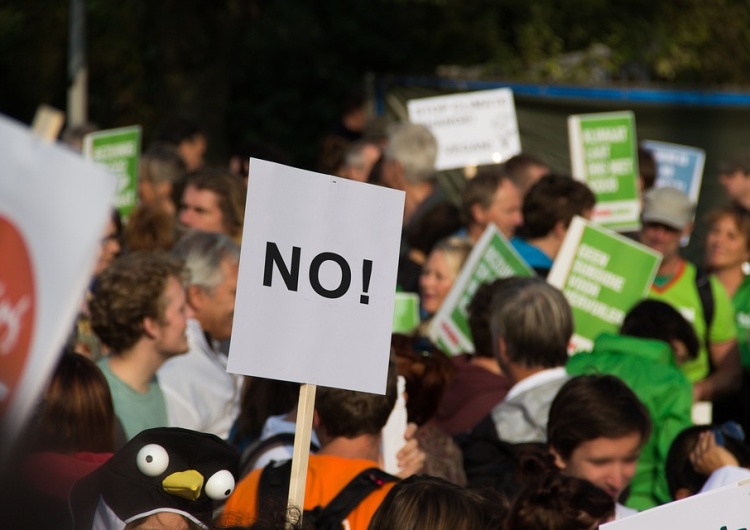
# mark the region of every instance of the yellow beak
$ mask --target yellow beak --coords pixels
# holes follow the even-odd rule
[[[162,485],[163,489],[170,494],[194,501],[199,497],[203,486],[204,478],[200,473],[195,470],[186,470],[188,471],[176,472],[170,475],[163,480]]]

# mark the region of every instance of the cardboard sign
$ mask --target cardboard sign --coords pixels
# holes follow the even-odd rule
[[[413,123],[422,124],[428,127],[437,139],[439,149],[435,169],[442,170],[493,163],[500,163],[521,152],[521,146],[512,91],[506,88],[426,98],[408,101],[409,120]]]
[[[572,343],[572,351],[588,351],[592,349],[594,339],[603,332],[616,333],[629,309],[647,295],[661,260],[661,255],[645,246],[591,223],[580,217],[574,217],[548,277],[548,282],[562,291],[570,304],[573,312],[575,327]]]
[[[649,140],[644,140],[641,145],[652,152],[657,163],[657,175],[655,187],[674,187],[684,192],[694,204],[698,202],[705,161],[705,151],[698,148]]]
[[[229,372],[383,394],[385,390],[403,213],[404,194],[400,191],[297,169],[251,158],[246,209],[233,331],[227,368]]]
[[[573,177],[586,183],[596,195],[597,200],[592,219],[601,225],[616,231],[630,231],[640,229],[640,204],[638,182],[637,148],[634,116],[632,111],[568,116],[569,142]]]
[[[87,134],[84,138],[83,151],[85,157],[115,176],[117,180],[117,191],[115,201],[115,206],[122,217],[127,219],[137,203],[137,184],[141,143],[141,130],[140,126],[129,127],[99,131]]]
[[[500,278],[515,276],[533,276],[534,272],[520,257],[495,225],[490,223],[474,246],[460,273],[440,308],[433,318],[428,331],[430,337],[440,350],[450,354],[474,352],[474,347],[468,322],[467,307],[479,286],[484,283],[488,283]]]
[[[599,526],[601,530],[635,530],[673,528],[684,530],[746,530],[750,524],[750,482],[744,481],[736,485],[729,486],[689,497],[647,510],[631,516]]]
[[[57,360],[65,340],[71,331],[99,251],[102,234],[108,218],[115,187],[114,178],[67,149],[50,144],[34,135],[24,126],[0,115],[0,157],[3,161],[3,177],[0,181],[0,318],[0,418],[3,430],[3,452],[23,425]]]

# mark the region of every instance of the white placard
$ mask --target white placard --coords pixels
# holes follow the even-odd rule
[[[234,323],[227,370],[234,373],[376,393],[385,393],[404,202],[404,192],[297,169],[251,158]]]
[[[642,530],[676,528],[683,530],[745,530],[750,524],[750,482],[744,481],[738,485],[734,485],[693,496],[644,511],[640,513],[600,526],[600,530]]]
[[[439,148],[435,169],[441,170],[495,163],[500,163],[521,152],[521,145],[512,90],[504,88],[412,100],[408,102],[409,120],[413,123],[423,124],[428,127],[437,139]]]
[[[114,177],[84,160],[80,155],[42,140],[21,124],[0,115],[0,158],[4,161],[0,183],[0,409],[7,433],[16,434],[28,416],[57,359],[66,338],[71,331],[100,247],[100,241],[111,209],[116,184]]]

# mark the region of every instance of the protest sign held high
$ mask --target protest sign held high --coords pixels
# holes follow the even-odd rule
[[[84,139],[83,150],[85,157],[117,177],[117,190],[115,205],[122,218],[127,218],[137,204],[137,184],[141,143],[141,128],[137,126],[121,128],[99,131],[87,134]]]
[[[426,125],[437,139],[439,148],[436,164],[436,170],[453,169],[492,163],[500,163],[521,152],[521,146],[512,91],[508,89],[489,90],[412,100],[408,102],[409,119],[413,123]]]
[[[494,224],[490,224],[474,246],[445,300],[432,320],[429,330],[430,337],[444,353],[454,354],[473,352],[474,348],[468,321],[467,307],[478,287],[483,283],[491,282],[496,279],[514,276],[531,276],[535,274],[520,257]]]
[[[0,421],[3,431],[3,451],[27,418],[70,332],[100,247],[101,235],[109,215],[116,183],[113,177],[66,149],[50,144],[34,135],[26,127],[0,116],[0,148],[4,165],[4,178],[0,180],[0,254],[3,264],[0,268]]]
[[[396,275],[404,200],[402,192],[251,159],[248,194],[233,332],[228,367],[229,372],[377,393],[384,393],[396,288]]]
[[[587,351],[591,349],[594,339],[603,332],[617,332],[628,310],[636,303],[647,295],[661,259],[660,254],[646,247],[576,216],[570,227],[548,278],[549,283],[563,291],[573,310],[575,327],[572,343],[572,351]]]
[[[637,145],[635,135],[635,120],[632,112],[614,112],[595,114],[573,115],[568,118],[569,140],[573,177],[586,182],[597,197],[597,202],[592,218],[603,226],[618,231],[630,231],[640,227],[640,205],[638,185]]]
[[[640,144],[652,152],[657,164],[657,175],[655,183],[655,187],[674,187],[685,193],[694,204],[698,202],[705,161],[705,150],[697,148],[664,142],[645,140]]]

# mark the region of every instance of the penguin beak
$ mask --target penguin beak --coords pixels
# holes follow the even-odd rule
[[[204,478],[197,470],[186,470],[188,471],[176,472],[170,475],[163,480],[162,485],[163,489],[170,494],[194,501],[200,496],[204,480]]]

